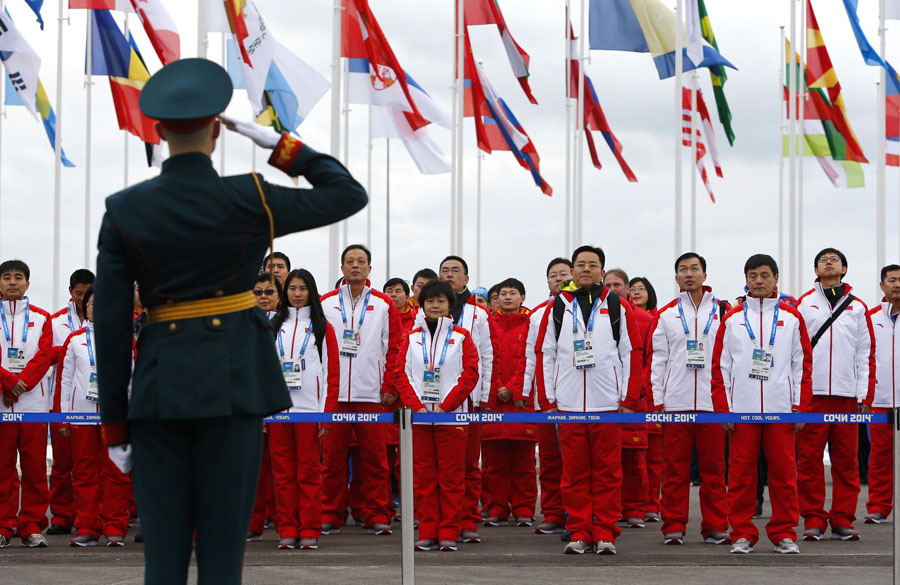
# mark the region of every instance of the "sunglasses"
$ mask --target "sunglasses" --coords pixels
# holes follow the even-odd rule
[[[255,296],[260,296],[264,294],[267,296],[275,295],[276,291],[274,288],[270,288],[266,289],[255,289],[252,291]]]

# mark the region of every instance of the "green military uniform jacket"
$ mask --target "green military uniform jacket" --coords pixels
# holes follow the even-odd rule
[[[127,442],[127,419],[182,420],[247,415],[268,415],[288,408],[291,403],[274,346],[273,328],[263,311],[256,308],[228,314],[144,325],[139,336],[132,383],[132,344],[133,282],[138,281],[142,305],[149,308],[172,302],[218,297],[249,291],[254,286],[269,242],[269,222],[252,175],[219,177],[208,156],[198,152],[173,156],[163,163],[161,175],[109,196],[100,231],[94,304],[100,410],[107,445]],[[269,161],[293,176],[302,175],[314,186],[310,189],[276,187],[259,179],[274,218],[275,237],[328,225],[356,213],[367,204],[367,193],[338,161],[285,136]]]

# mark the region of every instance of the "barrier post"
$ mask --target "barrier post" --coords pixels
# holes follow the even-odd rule
[[[893,581],[894,585],[900,585],[900,565],[897,564],[900,559],[900,524],[897,520],[897,513],[896,506],[900,498],[900,466],[900,435],[900,408],[895,408],[891,413],[892,417],[893,431],[893,494],[894,516],[892,523],[893,541],[893,557],[892,561],[893,569]]]
[[[402,573],[402,585],[414,585],[415,581],[414,558],[414,544],[415,540],[414,529],[413,464],[413,444],[412,409],[403,407],[399,411],[400,488],[401,516]]]

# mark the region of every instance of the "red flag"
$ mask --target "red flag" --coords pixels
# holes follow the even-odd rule
[[[244,17],[244,9],[246,5],[246,0],[224,0],[225,11],[228,19],[230,29],[235,36],[242,58],[249,67],[253,67],[250,57],[244,45],[244,41],[248,38],[249,34]]]
[[[174,21],[168,13],[160,0],[130,0],[131,4],[138,16],[149,39],[162,64],[166,65],[180,58],[180,38]]]

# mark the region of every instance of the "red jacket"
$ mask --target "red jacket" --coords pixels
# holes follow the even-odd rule
[[[522,392],[525,367],[525,352],[530,320],[530,311],[523,307],[517,314],[494,313],[491,318],[495,335],[492,380],[490,393],[487,407],[496,412],[523,412],[514,406],[514,401],[523,398]],[[502,424],[487,424],[482,427],[482,440],[514,440],[537,441],[537,428],[535,424],[519,423],[504,423]],[[508,402],[500,402],[496,393],[504,386],[513,394],[512,400]],[[533,396],[527,401],[525,412],[534,412],[534,401]]]
[[[642,353],[641,364],[641,392],[642,402],[645,408],[651,404],[652,400],[651,390],[647,365],[647,348],[649,344],[649,335],[657,318],[651,313],[636,306],[628,300],[628,309],[632,311],[634,316],[639,339],[636,345],[640,348]],[[646,449],[648,444],[648,433],[650,425],[642,423],[621,424],[621,440],[623,448],[634,449]]]

